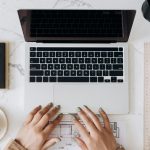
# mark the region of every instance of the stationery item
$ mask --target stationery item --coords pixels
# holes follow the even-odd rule
[[[145,43],[144,48],[145,48],[144,53],[144,150],[150,150],[150,43]]]
[[[6,44],[4,43],[0,43],[0,88],[2,89],[6,88],[6,81],[7,83],[6,79],[7,81],[6,77],[6,73],[7,69],[5,68],[7,68],[6,63]]]
[[[7,131],[8,125],[8,123],[6,115],[2,109],[0,107],[0,140],[4,137]]]

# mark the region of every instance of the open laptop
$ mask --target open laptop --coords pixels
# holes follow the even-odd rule
[[[88,106],[96,112],[98,112],[99,107],[104,108],[108,114],[124,114],[129,112],[128,77],[128,45],[127,43],[135,16],[135,10],[18,10],[18,12],[26,44],[26,60],[25,89],[25,108],[26,112],[30,111],[33,107],[40,104],[44,105],[50,102],[52,102],[57,105],[61,105],[61,111],[64,113],[72,113],[76,112],[76,107],[84,105]]]

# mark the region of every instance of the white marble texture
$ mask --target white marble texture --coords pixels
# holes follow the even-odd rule
[[[24,58],[25,44],[17,13],[17,10],[23,8],[34,8],[48,9],[52,8],[75,9],[123,9],[136,9],[137,13],[133,28],[131,34],[129,42],[129,68],[130,90],[130,115],[119,116],[123,119],[127,120],[128,129],[127,133],[128,137],[126,146],[127,150],[143,150],[143,68],[144,70],[143,64],[144,42],[150,41],[150,23],[143,19],[141,11],[141,7],[143,0],[0,0],[0,41],[9,42],[10,48],[9,73],[9,77],[10,83],[9,90],[0,90],[0,105],[5,111],[8,117],[9,125],[7,134],[1,142],[0,140],[0,149],[2,149],[8,140],[15,137],[17,131],[21,125],[23,118],[24,87],[24,75],[25,69]]]

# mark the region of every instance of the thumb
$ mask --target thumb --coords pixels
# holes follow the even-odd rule
[[[88,150],[87,146],[86,145],[82,139],[78,137],[75,137],[74,139],[82,150]]]
[[[52,138],[48,140],[47,140],[44,145],[43,144],[42,150],[46,150],[51,147],[57,143],[61,141],[61,139],[59,138]]]

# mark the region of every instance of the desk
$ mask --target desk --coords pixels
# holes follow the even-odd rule
[[[127,150],[142,150],[143,148],[143,92],[143,69],[144,71],[143,62],[143,57],[144,45],[143,45],[145,41],[150,41],[150,24],[142,17],[141,6],[144,0],[10,0],[0,0],[0,41],[8,41],[10,44],[10,55],[9,66],[10,74],[9,72],[10,86],[9,90],[0,91],[0,105],[5,111],[8,117],[9,122],[9,126],[8,133],[0,143],[0,148],[1,150],[9,139],[15,137],[16,133],[20,127],[23,120],[24,94],[24,70],[25,66],[24,62],[25,58],[25,44],[22,32],[17,13],[17,10],[23,8],[40,8],[46,9],[55,8],[59,9],[60,8],[69,9],[73,8],[98,9],[136,9],[137,13],[129,41],[129,64],[130,94],[130,113],[127,115],[119,116],[123,119],[127,120],[127,124],[128,128],[127,133],[127,144],[126,146]]]

